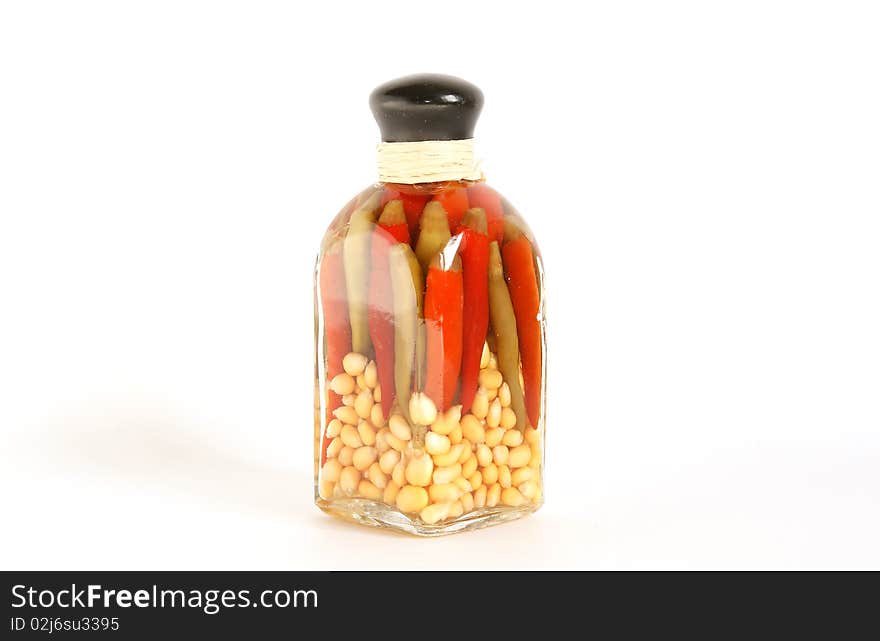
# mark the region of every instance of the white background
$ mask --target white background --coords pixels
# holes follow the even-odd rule
[[[0,14],[0,481],[3,492],[0,567],[11,568],[880,568],[880,21],[874,2],[630,3],[484,3],[447,1],[442,3],[68,2],[4,2]],[[376,128],[367,106],[368,91],[387,79],[420,70],[458,74],[482,86],[487,102],[477,133],[488,179],[527,215],[545,254],[550,320],[547,505],[533,518],[479,532],[436,540],[411,539],[346,525],[312,506],[312,265],[323,228],[350,197],[375,179]]]

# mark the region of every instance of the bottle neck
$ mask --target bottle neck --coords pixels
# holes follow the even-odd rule
[[[377,147],[377,161],[380,182],[407,184],[468,180],[480,180],[482,175],[474,156],[474,138],[463,140],[434,140],[410,142],[382,142]]]

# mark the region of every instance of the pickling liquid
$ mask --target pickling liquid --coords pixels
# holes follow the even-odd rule
[[[323,511],[367,524],[431,537],[518,518],[538,509],[543,502],[545,347],[543,271],[537,244],[520,214],[483,182],[448,182],[416,185],[377,184],[365,190],[344,207],[325,233],[316,267],[315,502]]]

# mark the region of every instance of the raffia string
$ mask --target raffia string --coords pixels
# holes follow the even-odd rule
[[[474,159],[474,139],[444,141],[440,140],[409,142],[383,142],[378,145],[377,150],[379,177],[381,182],[410,184],[462,180],[477,180],[481,178],[481,173]]]

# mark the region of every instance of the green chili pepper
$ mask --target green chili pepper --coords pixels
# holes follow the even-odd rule
[[[404,243],[400,243],[390,248],[389,263],[393,300],[394,342],[394,376],[397,401],[401,412],[409,420],[409,402],[412,391],[412,379],[420,330],[420,309],[422,305],[421,269],[410,247]]]
[[[490,319],[495,337],[498,366],[501,373],[510,390],[511,396],[511,406],[516,416],[516,429],[524,431],[526,424],[526,413],[522,388],[520,384],[520,362],[516,321],[510,294],[505,280],[501,255],[497,241],[492,241],[489,248],[488,282]]]
[[[354,212],[350,217],[348,231],[343,244],[344,264],[352,339],[352,351],[368,356],[371,344],[370,340],[368,316],[368,299],[371,251],[371,243],[378,214],[379,198],[371,198]]]

